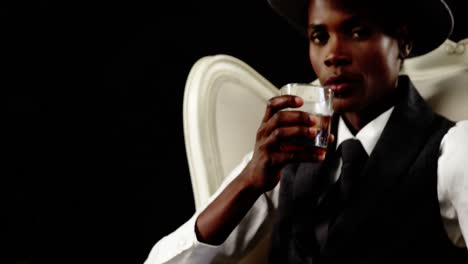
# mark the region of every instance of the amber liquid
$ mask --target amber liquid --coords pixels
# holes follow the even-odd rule
[[[328,140],[330,132],[330,126],[331,116],[327,115],[315,115],[317,123],[314,127],[318,128],[317,135],[313,139],[307,138],[303,138],[299,137],[290,139],[287,143],[282,144],[282,150],[290,151],[303,149],[306,148],[321,148],[325,152],[327,148]]]

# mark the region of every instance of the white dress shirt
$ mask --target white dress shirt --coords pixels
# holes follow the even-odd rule
[[[149,254],[145,264],[173,263],[188,263],[192,264],[205,263],[238,263],[251,247],[263,238],[268,239],[271,232],[272,224],[278,204],[279,183],[273,190],[261,196],[222,245],[216,246],[208,245],[198,241],[195,234],[195,221],[199,214],[207,205],[199,210],[185,223],[172,233],[164,237],[156,243]],[[440,155],[438,161],[438,184],[437,188],[441,214],[448,237],[457,246],[466,247],[465,242],[468,238],[468,165],[468,120],[457,122],[456,126],[452,127],[443,138],[440,145]],[[337,137],[337,145],[349,138],[357,138],[362,144],[367,153],[371,154],[393,109],[393,107],[362,128],[354,137],[341,119],[339,123]],[[242,161],[226,178],[216,193],[210,198],[210,202],[242,171],[252,157],[252,153],[248,153]]]

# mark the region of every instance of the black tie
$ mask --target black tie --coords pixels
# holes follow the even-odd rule
[[[353,191],[353,189],[359,182],[358,177],[366,161],[368,156],[359,140],[355,139],[349,139],[342,142],[339,147],[338,152],[342,159],[341,173],[337,182],[333,184],[320,201],[317,212],[318,216],[318,222],[316,228],[316,233],[317,241],[322,248],[325,244],[326,240],[328,236],[328,232],[338,214],[339,214],[349,201]]]
[[[355,139],[349,139],[342,142],[340,146],[340,152],[342,159],[342,164],[340,177],[338,181],[340,184],[340,190],[342,197],[344,201],[348,201],[350,197],[353,188],[353,184],[357,184],[359,179],[357,178],[363,168],[368,156],[362,145],[359,140]]]

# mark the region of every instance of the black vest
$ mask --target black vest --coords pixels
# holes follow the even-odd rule
[[[441,219],[437,190],[437,164],[441,139],[455,123],[434,113],[417,92],[407,77],[401,77],[400,85],[401,98],[395,107],[388,122],[383,131],[360,176],[363,182],[352,201],[338,216],[337,224],[331,229],[325,248],[319,250],[314,234],[315,221],[314,209],[329,173],[327,164],[333,160],[335,145],[329,146],[326,160],[321,164],[304,163],[285,166],[281,180],[278,217],[274,226],[270,262],[283,264],[290,263],[408,263],[468,263],[468,253],[466,248],[456,248],[448,238]],[[335,115],[333,128],[337,128]]]

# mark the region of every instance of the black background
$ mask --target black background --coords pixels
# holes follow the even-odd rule
[[[185,81],[192,64],[203,56],[223,53],[235,56],[248,63],[278,87],[289,81],[309,81],[315,78],[308,63],[306,42],[269,8],[265,0],[219,1],[198,1],[75,1],[41,1],[16,3],[2,8],[4,55],[4,78],[8,101],[7,132],[8,178],[12,183],[13,206],[8,214],[11,236],[9,240],[16,263],[142,263],[155,242],[190,218],[195,210],[184,144],[182,121],[182,104]]]
[[[1,6],[2,51],[2,86],[7,93],[6,142],[6,191],[8,199],[7,225],[7,245],[16,263],[143,263],[153,244],[189,219],[194,211],[194,203],[184,145],[182,121],[182,104],[185,81],[191,66],[201,57],[221,53],[235,56],[245,61],[274,84],[280,86],[290,81],[310,81],[316,78],[308,63],[306,42],[269,8],[265,0],[216,1],[212,0],[160,1],[41,1],[20,2]],[[456,13],[466,10],[466,1],[461,0]]]

